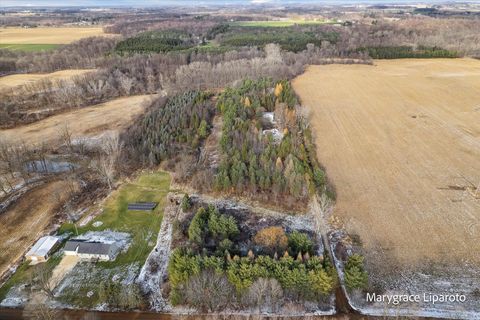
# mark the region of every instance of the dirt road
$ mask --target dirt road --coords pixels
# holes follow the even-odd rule
[[[480,263],[480,200],[475,197],[475,190],[480,183],[480,61],[471,59],[452,59],[422,60],[406,59],[404,60],[376,61],[375,66],[359,65],[337,65],[311,66],[305,73],[294,80],[293,84],[303,103],[311,112],[311,120],[315,133],[319,161],[325,166],[329,177],[335,185],[338,195],[334,214],[343,220],[350,233],[358,234],[368,250],[406,264],[431,259],[455,261],[466,258]]]
[[[59,264],[55,267],[52,273],[52,275],[50,279],[50,288],[54,289],[62,280],[67,273],[73,269],[78,262],[80,260],[78,256],[70,255],[64,255],[62,259]]]

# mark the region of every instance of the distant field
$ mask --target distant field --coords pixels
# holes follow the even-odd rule
[[[29,52],[40,51],[52,50],[57,48],[61,45],[59,44],[0,44],[0,49],[5,49],[23,51]]]
[[[57,80],[65,80],[77,75],[82,75],[89,72],[94,71],[91,69],[71,69],[69,70],[63,70],[51,73],[41,74],[35,74],[37,73],[29,74],[17,74],[6,76],[0,77],[0,91],[13,88],[24,85],[31,84],[37,81],[42,79]]]
[[[337,190],[337,201],[334,214],[340,218],[352,234],[358,234],[368,252],[392,257],[396,263],[422,262],[428,259],[456,262],[466,258],[480,263],[480,191],[475,194],[480,182],[480,61],[472,59],[448,59],[424,60],[406,59],[402,60],[375,61],[375,66],[359,65],[339,65],[311,66],[305,73],[294,80],[293,84],[303,103],[311,111],[311,121],[315,131],[318,157]]]
[[[57,28],[51,27],[41,27],[37,28],[0,28],[0,45],[30,45],[34,44],[44,48],[45,49],[52,49],[46,45],[52,45],[67,44],[80,39],[87,37],[105,35],[101,27],[63,27]],[[25,46],[27,50],[30,46]]]
[[[322,24],[335,23],[335,21],[325,20],[287,20],[283,21],[237,21],[230,24],[234,26],[251,27],[287,27],[292,26],[297,24],[300,25],[307,25],[312,24],[310,25]]]
[[[58,139],[59,135],[59,130],[67,123],[74,138],[88,136],[95,136],[107,130],[117,130],[129,123],[133,118],[144,110],[145,104],[152,96],[150,95],[140,95],[116,99],[108,102],[67,112],[46,118],[31,124],[10,129],[0,130],[0,137],[10,142],[15,143],[23,141],[28,144],[35,144],[43,142],[55,143]]]

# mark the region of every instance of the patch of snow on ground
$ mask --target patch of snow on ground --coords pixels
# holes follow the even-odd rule
[[[76,240],[84,240],[94,242],[100,242],[110,244],[116,243],[119,248],[125,248],[130,241],[130,234],[125,232],[120,232],[108,230],[102,231],[90,231],[84,234],[75,237]]]
[[[137,282],[147,296],[148,294],[152,310],[161,311],[171,310],[168,300],[162,296],[162,292],[161,287],[167,272],[168,263],[170,255],[172,238],[173,225],[173,221],[178,213],[178,207],[171,205],[164,209],[164,215],[158,236],[156,245],[148,257],[137,280]]]
[[[0,302],[0,307],[7,307],[11,308],[20,307],[24,305],[28,300],[28,295],[27,290],[25,290],[26,285],[20,285],[12,288],[10,290],[7,295],[5,299]]]
[[[281,133],[278,129],[274,128],[275,129],[270,129],[264,130],[262,131],[264,135],[271,134],[272,134],[273,138],[274,141],[278,143],[283,139],[283,133]]]

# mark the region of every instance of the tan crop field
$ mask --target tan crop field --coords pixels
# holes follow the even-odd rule
[[[34,123],[9,129],[0,130],[0,139],[13,143],[17,143],[24,142],[28,144],[38,144],[42,142],[47,142],[51,143],[59,140],[61,130],[67,125],[72,134],[72,139],[80,137],[90,137],[98,135],[107,130],[118,130],[130,123],[135,116],[142,113],[145,109],[147,103],[154,96],[150,95],[140,95],[138,96],[131,96],[117,99],[104,103],[67,112],[52,116]]]
[[[375,61],[375,66],[361,65],[339,65],[311,66],[305,73],[294,80],[293,84],[304,105],[308,107],[316,139],[318,157],[336,188],[337,200],[334,213],[352,234],[358,234],[367,252],[377,252],[405,264],[429,260],[458,261],[465,259],[479,263],[480,259],[480,107],[480,60],[469,59],[405,60]]]
[[[69,70],[63,70],[51,73],[40,74],[38,73],[20,74],[16,74],[0,77],[0,91],[15,88],[26,85],[33,84],[37,81],[44,79],[48,79],[53,81],[60,80],[66,80],[79,75],[83,75],[89,72],[95,71],[92,69],[71,69]]]
[[[38,27],[36,28],[0,28],[0,44],[67,44],[80,39],[88,37],[106,35],[103,31],[102,27]]]

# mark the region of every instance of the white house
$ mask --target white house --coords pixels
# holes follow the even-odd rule
[[[37,241],[34,245],[26,254],[26,259],[36,262],[41,262],[46,261],[49,257],[50,253],[54,251],[55,247],[59,244],[59,239],[55,237],[51,236],[44,236]]]
[[[118,249],[115,243],[108,243],[98,242],[79,240],[73,240],[67,241],[63,252],[67,255],[75,255],[81,258],[88,259],[97,259],[106,261],[113,260]]]

